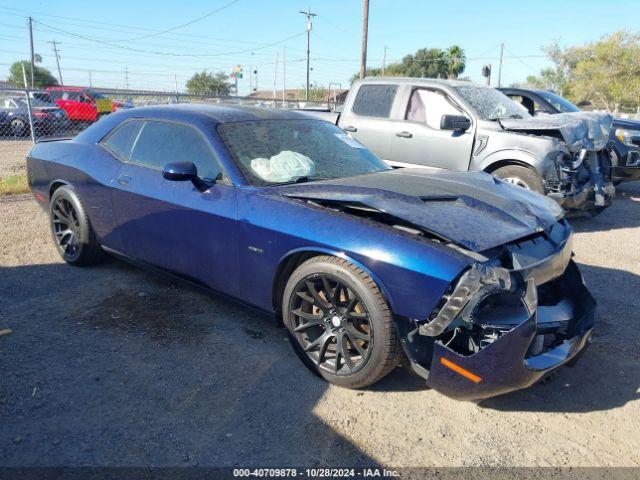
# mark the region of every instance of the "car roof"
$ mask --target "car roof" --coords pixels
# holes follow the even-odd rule
[[[493,88],[488,86],[469,81],[463,80],[438,79],[434,78],[397,77],[367,77],[361,80],[357,80],[354,84],[375,84],[422,85],[433,85],[453,87],[462,86],[472,86],[480,88]]]
[[[308,116],[295,112],[270,108],[244,106],[228,105],[186,104],[175,104],[173,105],[161,105],[142,107],[138,107],[121,111],[121,115],[132,118],[139,117],[149,117],[170,118],[173,116],[184,118],[191,116],[200,117],[205,117],[219,123],[240,122],[245,121],[268,120],[298,119],[309,120]]]
[[[64,86],[50,86],[46,88],[48,89],[46,90],[55,91],[85,91],[89,90],[88,88],[84,87]]]

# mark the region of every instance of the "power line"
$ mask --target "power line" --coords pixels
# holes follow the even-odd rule
[[[151,37],[159,36],[180,29],[198,22],[215,14],[231,6],[240,0],[233,0],[223,6],[204,15],[185,23],[172,28],[151,34],[144,35],[128,39],[122,40],[118,40],[118,42],[126,42],[138,40]]]
[[[49,25],[38,20],[34,20],[36,23],[59,33],[88,41],[121,49],[141,53],[145,53],[163,56],[178,57],[190,57],[195,58],[206,57],[210,58],[215,57],[241,54],[275,46],[303,35],[306,33],[304,31],[281,40],[269,44],[265,44],[257,48],[253,48],[231,52],[227,52],[214,54],[182,54],[141,49],[116,44],[116,43],[101,40],[68,31]]]

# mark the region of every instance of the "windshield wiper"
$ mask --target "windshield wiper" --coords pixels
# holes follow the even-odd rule
[[[325,180],[325,178],[320,177],[302,176],[294,179],[282,182],[272,183],[268,185],[270,186],[274,186],[287,185],[292,184],[307,183],[320,180]]]

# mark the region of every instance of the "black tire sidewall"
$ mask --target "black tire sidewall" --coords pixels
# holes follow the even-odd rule
[[[51,234],[58,252],[65,261],[72,265],[81,265],[87,262],[91,254],[92,242],[94,242],[90,223],[85,211],[74,190],[68,186],[57,188],[51,198],[49,210],[50,218],[50,226]],[[80,228],[80,245],[77,253],[73,258],[66,256],[59,245],[55,236],[53,225],[53,207],[59,199],[65,199],[71,203],[76,212]]]
[[[370,385],[379,379],[382,368],[386,362],[385,353],[386,337],[390,335],[395,338],[395,331],[388,331],[389,324],[383,311],[389,314],[388,305],[379,303],[384,301],[380,296],[365,284],[355,271],[340,264],[320,259],[313,259],[304,263],[294,271],[285,286],[282,305],[283,309],[283,320],[290,341],[296,353],[307,367],[313,372],[331,383],[349,388],[360,388]],[[369,347],[371,351],[368,360],[362,368],[352,375],[334,375],[319,369],[302,348],[293,332],[292,318],[290,312],[290,305],[291,297],[297,285],[305,278],[314,274],[329,274],[343,282],[359,296],[369,314],[369,320],[372,332],[372,339]]]

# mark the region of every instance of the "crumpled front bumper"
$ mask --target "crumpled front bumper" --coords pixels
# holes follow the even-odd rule
[[[443,340],[435,340],[427,367],[412,361],[414,371],[426,379],[427,385],[452,398],[460,400],[479,400],[531,386],[550,372],[577,358],[588,344],[594,323],[596,302],[584,284],[580,273],[574,262],[569,260],[562,276],[535,285],[532,280],[530,286],[537,292],[542,292],[541,303],[536,305],[534,310],[528,306],[526,299],[530,292],[521,292],[521,305],[516,304],[506,308],[494,307],[484,316],[475,320],[477,328],[488,331],[498,328],[503,332],[498,338],[475,353],[457,351],[449,347],[450,342]],[[547,262],[546,266],[556,270],[560,264],[552,265],[571,248],[568,244],[563,253]],[[551,284],[553,294],[545,293]],[[553,341],[544,344],[549,336]]]
[[[598,186],[591,180],[570,192],[550,192],[546,195],[553,199],[569,214],[578,214],[584,212],[592,211],[598,208],[605,208],[610,206],[615,194],[615,188],[613,182],[603,182]]]
[[[531,386],[550,372],[564,365],[576,357],[588,344],[594,322],[595,302],[585,287],[585,301],[594,303],[592,307],[579,318],[572,319],[576,335],[556,347],[538,355],[527,357],[527,352],[538,331],[537,312],[527,320],[479,352],[469,357],[462,356],[440,343],[435,343],[431,368],[426,382],[429,386],[452,398],[460,400],[479,400]],[[473,373],[471,377],[459,372]]]

